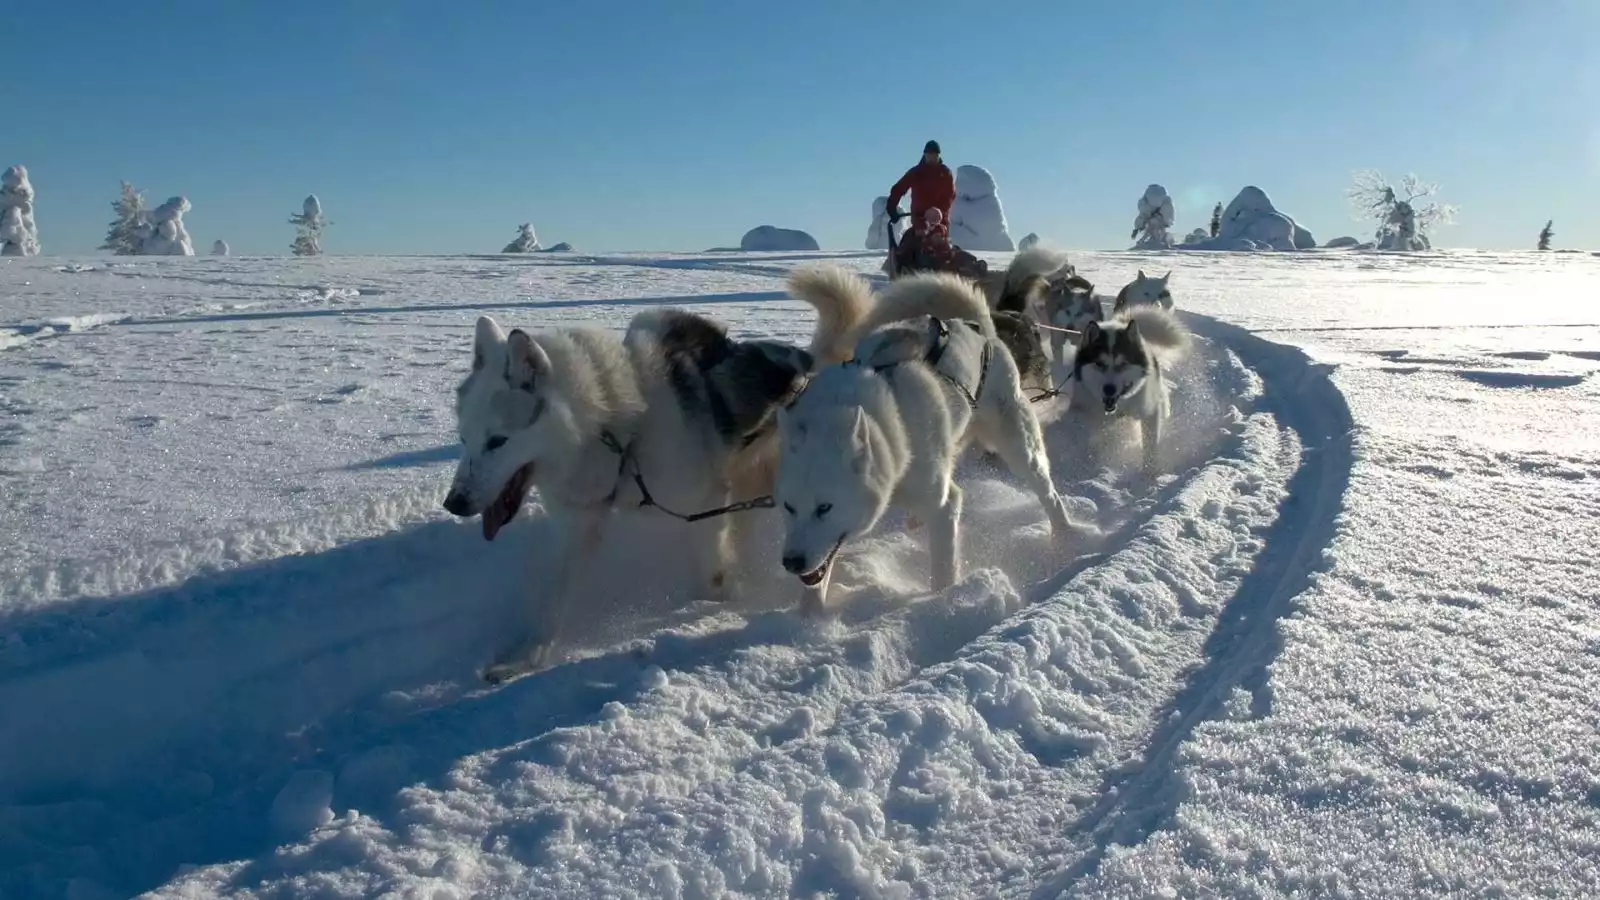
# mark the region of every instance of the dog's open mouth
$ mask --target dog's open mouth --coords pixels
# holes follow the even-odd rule
[[[816,587],[825,579],[834,560],[843,543],[845,536],[841,536],[819,566],[810,572],[798,576],[803,585],[810,587]]]
[[[1110,414],[1116,412],[1120,398],[1116,396],[1105,397],[1103,404],[1105,413]]]
[[[489,541],[493,540],[501,528],[514,517],[519,510],[526,495],[534,465],[530,462],[514,472],[495,499],[481,514],[483,537]]]

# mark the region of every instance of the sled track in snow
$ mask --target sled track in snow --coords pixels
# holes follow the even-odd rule
[[[369,868],[406,853],[395,833],[419,808],[397,794],[406,784],[444,785],[463,756],[488,753],[484,783],[511,778],[549,753],[557,729],[598,727],[614,720],[616,704],[681,715],[689,732],[652,747],[650,761],[692,760],[712,748],[727,753],[735,780],[788,760],[802,766],[857,739],[864,710],[897,705],[943,677],[973,639],[1007,625],[1022,599],[1008,583],[977,573],[944,598],[903,601],[870,590],[849,607],[840,627],[809,634],[776,601],[766,610],[661,615],[609,632],[610,648],[495,691],[482,691],[474,677],[526,565],[520,559],[539,526],[521,521],[487,550],[473,528],[436,522],[299,556],[277,558],[116,601],[129,607],[96,624],[53,613],[21,624],[36,652],[0,653],[0,706],[49,724],[25,734],[0,724],[0,754],[17,763],[0,775],[0,894],[28,892],[75,876],[127,893],[157,886],[179,865],[257,858],[286,836],[271,828],[267,809],[294,771],[310,768],[333,776],[335,809],[356,806],[386,829],[355,867]],[[1204,663],[1170,705],[1177,716],[1129,749],[1145,748],[1135,774],[1104,777],[1103,801],[1077,821],[1059,872],[1039,887],[1036,897],[1061,893],[1094,868],[1107,846],[1140,840],[1170,813],[1173,752],[1235,686],[1248,683],[1275,654],[1275,626],[1326,546],[1349,465],[1348,411],[1323,373],[1308,368],[1303,355],[1197,318],[1196,332],[1230,348],[1262,377],[1264,405],[1309,449],[1288,486],[1289,500],[1238,595],[1227,603],[1206,646]],[[1164,514],[1196,475],[1192,471],[1149,497],[1104,547],[1022,593],[1039,600],[1094,569]],[[691,819],[746,788],[694,783],[654,788]],[[567,772],[535,804],[551,810],[602,786]],[[253,863],[230,869],[215,889],[225,893],[285,874],[279,866]],[[790,873],[794,887],[837,885],[843,874],[814,860]],[[925,578],[923,556],[888,540],[884,554],[908,556],[887,578]],[[547,845],[552,836],[490,823],[479,838]],[[1023,741],[1038,760],[1080,752],[1036,736]],[[865,779],[872,766],[826,762],[836,780]],[[729,688],[748,708],[715,712],[717,685]],[[299,864],[353,865],[313,852]],[[1324,400],[1338,406],[1324,417],[1314,407]],[[807,822],[830,813],[807,805]]]
[[[1141,842],[1171,818],[1183,793],[1177,785],[1176,756],[1182,744],[1201,724],[1215,717],[1233,689],[1244,688],[1252,693],[1251,714],[1259,717],[1271,712],[1267,669],[1282,645],[1277,623],[1290,612],[1294,598],[1309,586],[1335,536],[1353,465],[1354,420],[1343,396],[1327,376],[1328,367],[1314,364],[1297,348],[1268,343],[1241,329],[1211,320],[1197,331],[1232,348],[1258,373],[1265,373],[1266,402],[1300,444],[1301,462],[1288,484],[1280,516],[1266,536],[1266,546],[1207,641],[1206,661],[1169,706],[1139,763],[1108,778],[1097,805],[1072,826],[1076,833],[1093,836],[1092,850],[1044,882],[1031,895],[1037,900],[1068,895],[1083,878],[1093,874],[1110,846],[1130,846]]]

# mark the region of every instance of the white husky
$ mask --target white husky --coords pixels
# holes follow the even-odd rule
[[[612,510],[649,508],[681,518],[770,493],[778,456],[774,412],[798,390],[813,367],[812,352],[776,341],[734,341],[714,320],[679,310],[655,310],[635,316],[624,337],[598,328],[564,328],[531,335],[519,329],[506,333],[488,316],[477,321],[471,373],[458,388],[456,410],[463,453],[444,508],[460,517],[482,515],[483,534],[489,540],[516,514],[531,486],[537,485],[544,505],[556,522],[558,570],[523,639],[484,674],[492,683],[544,665],[567,615],[574,579],[595,549]],[[702,591],[720,600],[729,566],[736,513],[686,524],[697,540]],[[825,304],[858,302],[854,294],[820,295],[812,350],[831,348],[864,311]]]
[[[1170,414],[1169,386],[1165,368],[1185,355],[1190,345],[1189,334],[1175,316],[1158,305],[1136,304],[1117,313],[1108,321],[1090,323],[1082,330],[1072,368],[1069,409],[1082,409],[1092,417],[1094,408],[1102,409],[1105,416],[1122,415],[1135,417],[1140,423],[1145,472],[1152,475],[1157,471],[1164,426]]]
[[[949,587],[959,576],[958,524],[963,494],[952,478],[954,463],[973,438],[996,454],[1036,493],[1058,538],[1072,525],[1052,481],[1040,426],[1022,392],[1017,366],[996,333],[982,288],[954,275],[925,273],[894,281],[874,298],[860,276],[834,269],[798,271],[791,278],[790,291],[820,309],[869,309],[831,350],[818,350],[820,369],[792,404],[778,412],[780,459],[774,497],[787,524],[781,564],[802,582],[801,609],[811,614],[824,607],[834,559],[846,542],[871,530],[890,505],[901,506],[930,524],[933,588]]]
[[[1170,312],[1174,307],[1174,301],[1169,288],[1171,270],[1158,278],[1147,276],[1140,268],[1135,278],[1118,293],[1113,306],[1113,313],[1119,313],[1136,306],[1146,305],[1157,306]]]

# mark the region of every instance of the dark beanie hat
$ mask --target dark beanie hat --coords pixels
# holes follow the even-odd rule
[[[929,152],[937,154],[941,152],[940,147],[937,141],[931,140],[925,144],[924,150],[925,154]]]

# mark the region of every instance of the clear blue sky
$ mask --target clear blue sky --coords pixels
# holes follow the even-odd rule
[[[330,253],[496,252],[529,219],[546,244],[565,239],[581,250],[688,249],[734,244],[749,226],[766,223],[809,230],[828,248],[860,247],[871,207],[933,136],[951,164],[976,163],[994,172],[1014,237],[1034,230],[1065,248],[1124,248],[1140,192],[1151,181],[1167,185],[1178,205],[1180,232],[1205,223],[1212,205],[1254,182],[1321,240],[1361,231],[1342,196],[1356,167],[1415,172],[1442,183],[1444,197],[1462,207],[1459,224],[1435,235],[1442,246],[1529,248],[1546,218],[1555,218],[1558,246],[1600,248],[1600,2],[1150,0],[1134,3],[825,0],[795,3],[345,0],[158,0],[14,0],[7,8],[5,160],[30,167],[46,253],[88,253],[101,242],[120,178],[132,181],[154,203],[183,192],[195,206],[185,221],[202,252],[219,236],[241,254],[286,253],[302,197],[318,192],[333,224],[324,242]]]

